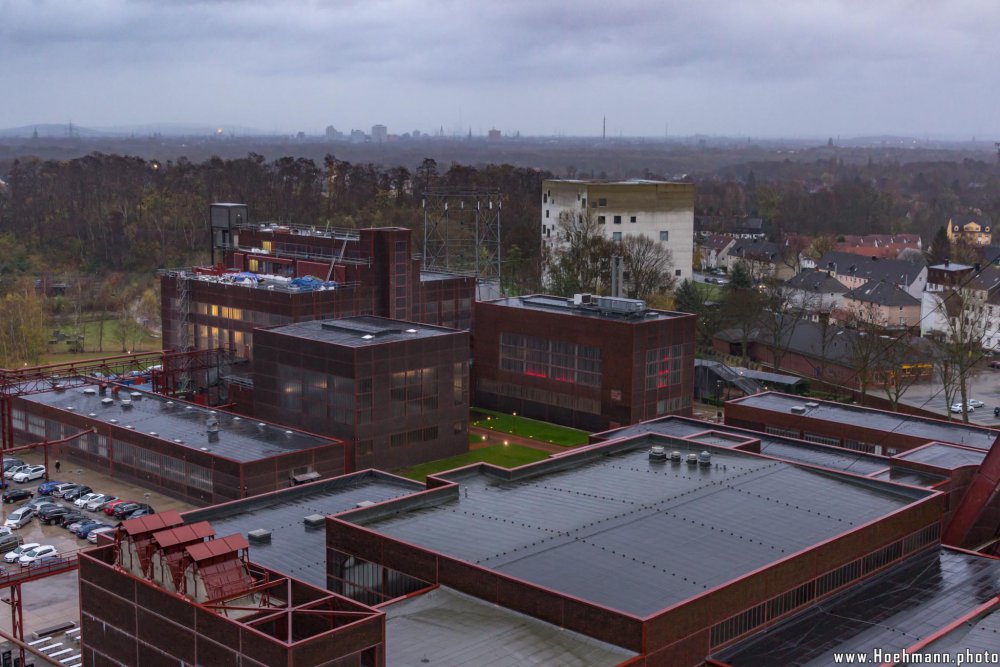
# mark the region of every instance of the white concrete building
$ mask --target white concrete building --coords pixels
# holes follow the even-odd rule
[[[618,181],[547,180],[542,184],[542,204],[541,237],[543,254],[557,252],[565,243],[559,224],[560,218],[580,223],[588,219],[597,224],[603,235],[610,240],[623,240],[626,236],[643,234],[664,244],[672,254],[674,274],[678,282],[692,277],[694,234],[694,184],[641,180]]]

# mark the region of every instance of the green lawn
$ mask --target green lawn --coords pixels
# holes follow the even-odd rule
[[[41,364],[49,364],[73,362],[122,354],[118,330],[119,325],[117,321],[110,318],[104,322],[104,328],[102,345],[99,345],[100,335],[100,322],[84,322],[78,327],[71,324],[57,325],[50,325],[47,332],[49,334],[56,330],[68,335],[84,334],[83,352],[77,353],[70,352],[71,346],[65,341],[50,343],[39,362]],[[135,345],[130,340],[128,348],[130,352],[143,352],[160,350],[163,342],[143,331],[139,335]]]
[[[547,458],[548,454],[544,452],[523,446],[498,444],[480,449],[471,450],[467,453],[394,471],[398,474],[419,481],[425,481],[427,475],[452,469],[478,462],[485,462],[508,468],[511,468]]]
[[[544,442],[565,446],[573,446],[587,443],[589,434],[583,431],[523,417],[477,408],[473,408],[471,412],[472,425],[489,429],[499,432],[525,437]]]
[[[725,293],[722,286],[700,282],[693,282],[693,284],[703,296],[706,300],[715,301],[721,301]]]

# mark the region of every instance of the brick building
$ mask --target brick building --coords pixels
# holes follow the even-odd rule
[[[643,301],[581,295],[573,299],[536,295],[476,303],[476,327],[473,344],[473,404],[593,431],[628,424],[667,414],[690,414],[694,379],[695,315],[647,309]]]
[[[352,469],[374,468],[393,469],[463,453],[468,450],[469,370],[469,332],[368,316],[333,320],[311,321],[255,331],[257,352],[253,361],[254,413],[258,416],[351,442]]]

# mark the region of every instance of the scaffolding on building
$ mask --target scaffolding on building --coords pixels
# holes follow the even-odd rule
[[[422,192],[424,217],[422,261],[425,270],[471,275],[477,277],[477,294],[481,295],[482,289],[501,284],[502,260],[501,235],[501,218],[502,198],[500,189],[491,187],[432,187]]]

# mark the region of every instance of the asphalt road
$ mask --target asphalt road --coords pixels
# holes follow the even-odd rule
[[[985,368],[980,370],[970,378],[970,388],[969,397],[983,401],[986,405],[969,413],[970,423],[987,426],[1000,427],[1000,421],[993,413],[994,408],[1000,407],[1000,370]],[[940,381],[920,382],[910,387],[901,400],[907,404],[940,413],[944,417],[949,416],[948,407]],[[961,420],[963,415],[951,414],[952,419]]]

